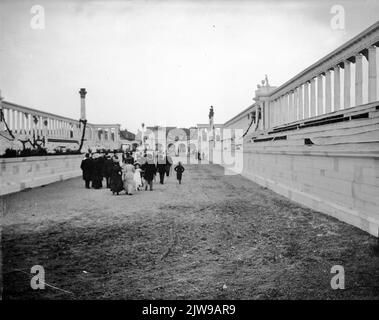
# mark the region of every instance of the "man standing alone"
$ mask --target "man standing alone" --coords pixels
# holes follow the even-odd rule
[[[83,179],[85,182],[85,186],[88,190],[90,187],[90,183],[93,172],[93,164],[89,154],[87,152],[85,155],[85,159],[83,159],[81,163],[81,167]]]

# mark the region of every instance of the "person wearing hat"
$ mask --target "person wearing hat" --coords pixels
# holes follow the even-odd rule
[[[97,189],[103,188],[102,187],[103,172],[103,168],[102,161],[100,160],[100,156],[99,154],[95,154],[94,156],[93,163],[92,186],[92,188]]]
[[[89,189],[90,187],[91,178],[93,173],[93,163],[92,158],[91,158],[89,153],[86,153],[85,155],[85,159],[82,160],[81,165],[82,175],[83,179],[85,182],[85,188]]]
[[[150,187],[150,191],[153,191],[153,181],[157,171],[156,164],[155,166],[153,155],[150,153],[146,155],[146,161],[142,166],[143,171],[144,170],[145,190],[147,190],[148,186]]]
[[[103,166],[103,176],[105,177],[106,181],[106,187],[109,188],[110,188],[110,178],[113,165],[113,161],[110,155],[105,155],[105,160]]]
[[[115,192],[118,196],[123,189],[122,172],[122,171],[121,167],[119,163],[119,160],[117,156],[114,156],[113,158],[111,171],[110,176],[110,189],[112,192],[114,196]]]
[[[159,172],[160,180],[160,184],[164,184],[164,179],[166,172],[166,158],[161,154],[158,155],[157,164],[157,171]]]
[[[122,178],[125,190],[127,195],[132,195],[136,188],[135,185],[134,176],[135,170],[132,159],[128,158],[127,158],[125,163],[122,167],[123,174]]]
[[[134,177],[136,191],[138,191],[143,187],[142,180],[142,175],[140,167],[140,163],[139,162],[135,162],[134,164],[135,168]]]

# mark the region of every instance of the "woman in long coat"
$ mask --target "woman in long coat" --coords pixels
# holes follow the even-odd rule
[[[116,194],[118,195],[123,189],[122,172],[121,166],[120,166],[117,158],[114,158],[113,160],[113,164],[110,175],[110,188],[113,194],[117,193]]]
[[[123,180],[124,188],[126,192],[126,194],[131,195],[132,195],[135,190],[136,186],[135,187],[134,175],[135,169],[133,165],[134,164],[129,163],[132,161],[129,159],[122,169],[123,169]]]
[[[167,155],[166,158],[166,176],[169,177],[169,174],[173,171],[171,170],[172,168],[173,161],[170,155]]]
[[[92,186],[94,189],[98,189],[102,188],[103,172],[103,166],[101,161],[98,155],[97,155],[95,159],[93,161],[92,181]]]

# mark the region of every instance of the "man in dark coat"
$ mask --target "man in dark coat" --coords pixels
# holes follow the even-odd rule
[[[181,184],[182,176],[182,175],[185,170],[181,162],[179,161],[178,165],[173,169],[176,171],[177,175],[177,179],[179,183],[180,184]]]
[[[92,159],[88,153],[85,154],[85,159],[83,159],[81,163],[81,167],[83,179],[85,182],[85,186],[88,190],[90,187],[90,182],[92,177],[93,171],[93,163]]]
[[[109,188],[110,188],[110,178],[113,166],[113,161],[110,156],[107,155],[105,158],[103,169],[103,176],[105,177],[106,181],[106,187]]]
[[[103,172],[103,162],[99,156],[98,156],[94,159],[93,160],[93,167],[92,182],[92,186],[94,189],[98,189],[102,188]]]
[[[159,174],[160,178],[160,184],[164,184],[164,179],[166,171],[166,161],[165,157],[161,154],[159,156],[158,154],[157,165],[157,170]]]
[[[147,190],[148,184],[150,187],[150,191],[154,190],[153,189],[153,180],[156,174],[157,170],[156,166],[154,162],[153,156],[150,153],[149,155],[148,153],[146,162],[143,164],[141,168],[144,172],[144,179],[146,182],[145,186],[145,190]]]

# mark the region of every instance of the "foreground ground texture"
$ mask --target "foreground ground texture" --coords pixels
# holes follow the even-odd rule
[[[182,186],[177,184],[172,176],[164,186],[156,185],[155,191],[139,192],[132,196],[112,196],[109,190],[86,190],[80,177],[4,197],[1,204],[3,209],[2,252],[3,299],[228,299],[316,299],[379,298],[379,258],[375,250],[376,239],[353,227],[322,214],[300,206],[240,176],[225,176],[221,167],[209,165],[187,166]],[[45,290],[30,289],[31,269],[32,265],[42,265],[46,273],[46,283],[54,287],[47,286]],[[346,290],[332,290],[330,285],[332,265],[343,265],[345,272]]]

